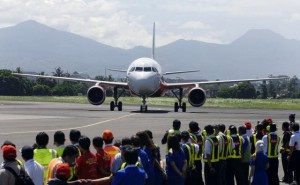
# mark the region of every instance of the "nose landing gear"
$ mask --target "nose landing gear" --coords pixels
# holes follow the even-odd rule
[[[142,96],[142,100],[143,98],[142,103],[143,103],[140,107],[140,112],[147,112],[146,98],[146,96]]]

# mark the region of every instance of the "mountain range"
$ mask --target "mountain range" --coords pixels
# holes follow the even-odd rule
[[[286,75],[291,76],[295,75],[300,76],[299,66],[300,56],[300,41],[288,39],[270,30],[263,29],[250,30],[240,37],[229,44],[215,44],[192,40],[178,40],[169,44],[156,48],[156,60],[161,64],[164,71],[192,70],[199,69],[200,72],[187,74],[173,75],[173,78],[206,79],[212,80],[219,79],[228,79],[247,78],[266,77],[270,75]],[[117,48],[71,33],[54,29],[46,25],[30,20],[18,24],[14,26],[0,29],[0,69],[14,69],[19,66],[24,71],[40,72],[43,71],[49,74],[55,70],[55,68],[60,67],[65,71],[71,72],[75,71],[87,73],[91,76],[100,75],[104,75],[107,68],[126,69],[131,62],[137,58],[142,57],[150,57],[152,49],[140,46],[130,49]],[[114,74],[117,72],[106,72],[115,76],[121,77],[125,74]]]

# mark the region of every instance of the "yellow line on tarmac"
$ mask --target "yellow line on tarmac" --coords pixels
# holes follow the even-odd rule
[[[98,125],[109,122],[119,120],[124,118],[133,116],[137,114],[138,113],[132,113],[134,114],[130,114],[115,118],[102,121],[95,123],[90,124],[82,126],[75,127],[69,128],[58,129],[52,130],[42,130],[32,131],[16,132],[4,133],[0,133],[0,135],[4,135],[17,134],[24,134],[31,133],[48,132],[56,132],[57,130],[64,131],[74,129],[80,129],[90,127],[97,125]]]

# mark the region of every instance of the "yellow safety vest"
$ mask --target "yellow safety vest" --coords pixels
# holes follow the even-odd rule
[[[39,148],[34,150],[34,160],[36,161],[44,167],[44,184],[46,184],[46,179],[48,166],[52,159],[56,158],[57,156],[57,154],[55,150],[53,149],[43,148]]]
[[[232,136],[231,135],[232,139],[233,140],[229,139],[230,142],[229,143],[230,149],[232,145],[232,141],[234,142],[235,146],[236,147],[232,150],[231,148],[231,154],[230,152],[227,158],[230,158],[241,159],[242,155],[242,137],[237,135],[238,136]]]
[[[56,150],[58,158],[59,157],[61,157],[63,152],[65,148],[65,146],[60,146],[62,147],[58,147]]]
[[[213,138],[208,137],[207,140],[211,142],[212,145],[211,160],[212,163],[217,162],[219,162],[219,139],[217,137],[213,137]],[[206,159],[206,155],[205,155],[203,160],[204,162],[208,162],[207,157]]]
[[[191,169],[194,165],[195,150],[195,148],[194,144],[190,143],[183,144],[187,147],[185,148],[187,148],[189,157],[188,165]]]
[[[192,133],[191,135],[193,138],[197,143],[199,147],[199,151],[195,152],[195,155],[194,160],[196,161],[200,161],[202,160],[202,156],[204,148],[204,139],[202,135],[198,134],[196,134]]]
[[[222,146],[222,150],[219,157],[220,160],[226,160],[229,154],[230,145],[229,147],[230,141],[230,137],[225,135],[220,135],[220,138],[221,136],[223,141]]]
[[[278,158],[278,146],[280,141],[280,137],[277,135],[272,134],[268,134],[267,138],[268,142],[268,146],[267,157],[270,158]]]

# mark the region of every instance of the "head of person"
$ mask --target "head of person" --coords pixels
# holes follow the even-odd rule
[[[283,122],[282,125],[282,130],[284,131],[288,131],[289,129],[290,123],[288,122]]]
[[[251,122],[247,121],[243,123],[245,124],[244,125],[248,131],[249,130],[252,129],[252,125]]]
[[[36,137],[36,143],[38,147],[45,147],[47,146],[49,141],[49,137],[47,133],[43,132],[41,132],[37,134]]]
[[[80,131],[76,129],[72,129],[71,131],[70,129],[69,138],[72,144],[78,143],[78,141],[81,135],[81,132]]]
[[[237,134],[237,130],[236,126],[232,125],[229,126],[230,135],[234,135]]]
[[[3,157],[4,161],[8,162],[15,161],[16,157],[17,157],[16,148],[13,146],[9,145],[5,145],[1,147],[1,149],[3,153]]]
[[[170,135],[168,138],[167,142],[168,150],[170,149],[177,150],[179,151],[180,149],[180,144],[177,136],[175,135]]]
[[[189,129],[191,133],[194,133],[199,131],[200,129],[198,123],[194,121],[191,121],[189,124]]]
[[[136,135],[140,138],[141,142],[141,147],[145,147],[143,146],[151,148],[153,147],[153,143],[149,136],[148,135],[145,131],[139,131],[141,132],[137,132]]]
[[[57,146],[63,145],[65,142],[65,134],[61,131],[56,131],[54,134],[54,144]]]
[[[271,132],[276,132],[277,128],[275,123],[271,123],[269,126],[270,129],[268,130]]]
[[[299,131],[299,124],[298,123],[295,123],[291,124],[291,127],[292,131],[296,132]]]
[[[103,141],[102,137],[94,137],[92,143],[93,141],[93,144],[94,148],[98,149],[102,149],[103,147]]]
[[[107,144],[111,144],[112,143],[114,138],[113,134],[111,130],[104,130],[102,134],[102,137],[105,143]]]
[[[23,161],[31,160],[29,159],[33,159],[34,154],[33,149],[31,146],[26,145],[22,147],[20,151],[23,159],[25,160]]]
[[[206,125],[204,128],[208,136],[214,134],[214,127],[211,125]]]
[[[132,143],[131,138],[127,137],[123,137],[121,140],[121,146],[127,145],[131,145],[131,141]]]
[[[220,133],[219,124],[214,124],[216,125],[213,125],[214,130],[214,134],[217,135],[218,135],[219,131]]]
[[[255,145],[256,147],[255,146],[256,152],[256,153],[263,152],[264,148],[264,142],[262,140],[258,140]]]
[[[88,151],[90,150],[90,146],[91,142],[89,138],[86,136],[81,136],[79,139],[78,144],[79,142],[79,148],[83,151]]]
[[[124,152],[124,158],[127,164],[132,165],[136,164],[136,163],[138,160],[138,150],[136,148],[132,147],[127,147]]]
[[[256,130],[257,133],[262,133],[262,132],[264,128],[263,124],[259,123],[258,125],[257,123]]]
[[[58,164],[56,168],[55,175],[56,173],[56,178],[59,179],[63,181],[67,181],[69,179],[70,175],[70,166],[68,164],[62,163],[60,164]]]
[[[219,129],[223,134],[225,132],[226,128],[227,127],[223,124],[219,124]]]
[[[190,136],[189,132],[187,131],[182,131],[181,134],[181,138],[183,142],[187,142],[189,140]]]
[[[16,148],[16,145],[12,142],[8,140],[5,140],[2,145],[1,148],[4,146],[8,145],[12,146]]]
[[[63,152],[62,155],[63,160],[71,166],[74,166],[75,165],[75,161],[78,156],[78,148],[77,150],[76,146],[72,145],[69,145],[65,147]]]
[[[290,114],[289,117],[289,121],[291,122],[295,122],[295,114]]]
[[[176,130],[180,130],[181,125],[181,121],[177,119],[176,118],[173,122],[173,129]]]
[[[153,134],[151,130],[145,130],[145,131],[148,135],[150,139],[153,139]]]
[[[141,145],[141,141],[139,137],[140,136],[134,135],[131,137],[131,140],[132,146],[136,147],[140,147]]]
[[[246,134],[247,130],[245,126],[239,126],[238,129],[239,135],[243,135]]]

